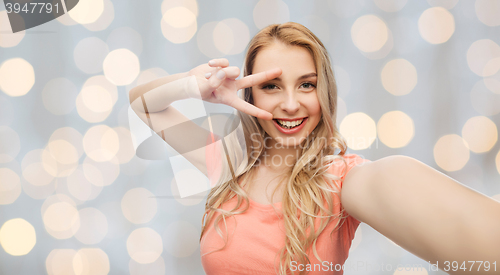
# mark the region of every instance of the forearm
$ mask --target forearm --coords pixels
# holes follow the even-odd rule
[[[129,91],[129,97],[130,103],[134,102],[134,101],[145,93],[153,89],[173,81],[189,76],[188,72],[183,72],[185,73],[180,73],[159,78],[144,84],[136,86]]]
[[[484,269],[469,271],[470,261],[488,261],[492,264],[495,260],[500,267],[500,203],[463,185],[458,182],[421,162],[407,157],[398,156],[381,159],[372,164],[377,172],[371,183],[364,185],[367,189],[363,191],[366,200],[365,207],[371,207],[370,211],[358,210],[355,217],[365,222],[410,252],[432,263],[439,261],[439,267],[443,269],[445,261],[463,263],[468,264],[466,272],[459,269],[454,274],[495,274],[492,270],[485,273]]]

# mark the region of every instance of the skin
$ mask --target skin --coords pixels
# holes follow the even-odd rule
[[[317,77],[314,61],[310,53],[304,47],[285,45],[281,43],[276,43],[259,51],[256,57],[252,73],[256,74],[270,70],[277,67],[281,69],[282,73],[280,77],[252,87],[252,94],[255,106],[272,114],[274,118],[287,118],[291,119],[309,117],[302,128],[298,133],[288,134],[281,133],[272,120],[265,120],[258,118],[258,122],[271,138],[266,140],[266,149],[262,162],[271,169],[277,171],[282,171],[284,167],[289,167],[294,165],[296,157],[301,149],[300,144],[317,126],[321,118],[321,110],[316,91]],[[305,78],[300,77],[311,74],[315,75]]]
[[[367,224],[411,253],[444,269],[447,261],[465,263],[466,270],[446,270],[451,274],[497,274],[500,266],[500,203],[467,187],[414,158],[395,155],[353,167],[345,177],[341,191],[341,202],[346,211],[355,218]],[[216,59],[207,64],[200,65],[189,72],[165,77],[137,87],[130,91],[131,103],[149,90],[180,78],[195,75],[204,101],[226,104],[250,115],[258,117],[261,125],[272,138],[271,143],[275,148],[268,151],[270,156],[278,155],[284,158],[295,153],[298,140],[310,134],[319,121],[320,113],[315,92],[304,92],[297,78],[314,70],[312,58],[299,49],[274,45],[258,53],[253,75],[236,80],[240,72],[237,67],[228,67],[228,59]],[[278,131],[270,121],[271,117],[298,117],[309,116],[311,125],[296,134],[296,141],[284,139],[285,135]],[[170,126],[189,120],[174,108],[170,107],[147,114],[156,124],[149,126],[157,133]],[[257,184],[257,189],[248,196],[261,203],[269,203],[267,186]],[[236,91],[246,87],[253,87],[255,106],[237,98]],[[200,137],[198,142],[205,142],[209,134],[192,123],[185,126],[193,138]],[[185,157],[205,174],[205,154]],[[273,173],[273,164],[267,156],[262,169],[258,174],[267,177]],[[261,83],[275,84],[272,94],[261,89]],[[184,145],[185,139],[166,141],[175,148]],[[491,265],[490,271],[480,268],[478,261],[489,261]],[[215,78],[215,74],[222,69],[225,73],[222,79]],[[136,111],[142,120],[148,121],[143,113]],[[497,271],[492,270],[495,260],[497,264]],[[253,182],[271,182],[267,180],[257,180]],[[272,80],[282,75],[281,81]],[[272,183],[273,188],[281,183]],[[287,163],[295,161],[289,158]]]
[[[408,251],[447,272],[451,274],[499,274],[500,267],[500,203],[460,183],[427,165],[411,157],[394,155],[353,167],[345,177],[341,191],[341,202],[346,211],[356,219],[367,224]],[[461,267],[463,263],[466,270],[460,269],[453,270],[453,260]],[[477,261],[489,261],[490,266],[489,271],[482,265]],[[493,265],[496,260],[496,272]],[[429,270],[429,265],[422,265]]]

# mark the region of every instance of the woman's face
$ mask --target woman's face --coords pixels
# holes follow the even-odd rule
[[[266,47],[259,52],[256,57],[252,73],[254,74],[278,67],[282,69],[282,74],[277,78],[252,87],[252,94],[255,106],[273,114],[273,120],[269,121],[258,119],[259,123],[269,136],[278,143],[286,147],[299,145],[315,128],[319,122],[321,117],[321,110],[316,91],[317,79],[315,64],[309,51],[304,48],[297,46],[289,46],[279,43],[274,43],[272,46]]]

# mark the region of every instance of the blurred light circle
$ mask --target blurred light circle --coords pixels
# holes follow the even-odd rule
[[[25,35],[25,31],[24,30],[19,32],[13,33],[11,27],[6,9],[2,11],[0,11],[0,47],[7,48],[16,46],[21,42]]]
[[[90,74],[95,74],[101,72],[103,68],[102,67],[103,62],[109,52],[108,44],[102,40],[96,37],[88,37],[79,41],[74,50],[73,55],[76,65],[79,69],[85,73]]]
[[[79,155],[77,149],[69,142],[63,139],[58,139],[50,142],[47,147],[52,155],[56,161],[62,164],[71,164],[79,161]]]
[[[163,15],[160,26],[164,37],[171,42],[175,44],[179,44],[187,42],[193,37],[197,30],[197,24],[196,15],[190,10],[181,6],[168,9]]]
[[[284,1],[278,0],[260,0],[255,6],[253,10],[253,19],[257,28],[261,29],[269,25],[273,24],[289,22],[290,20],[290,13],[288,5]]]
[[[122,27],[113,30],[109,35],[106,41],[107,45],[108,45],[110,50],[114,50],[124,48],[129,50],[138,56],[142,53],[143,47],[142,37],[140,33],[133,29],[129,27]]]
[[[114,130],[117,134],[119,138],[119,149],[116,155],[118,162],[121,164],[129,162],[133,157],[135,155],[135,151],[132,140],[130,130],[124,127],[115,127]]]
[[[489,77],[483,79],[484,84],[488,90],[489,90],[496,94],[500,94],[500,81],[496,79]]]
[[[77,97],[76,104],[77,110],[80,116],[85,120],[92,123],[101,122],[105,120],[109,115],[113,109],[103,112],[95,112],[91,110],[84,104],[81,91]],[[118,93],[116,85],[112,84],[104,75],[98,75],[89,78],[83,85],[82,90],[87,88],[91,86],[99,86],[107,90],[108,94],[112,97],[113,107],[116,102],[118,98]]]
[[[238,54],[244,51],[246,46],[250,39],[250,35],[249,30],[245,23],[236,18],[229,18],[217,23],[213,32],[213,37],[214,43],[218,50],[227,55],[231,55]]]
[[[0,126],[0,163],[7,163],[12,161],[18,154],[20,150],[20,139],[18,134],[14,130],[7,126]]]
[[[135,224],[141,224],[149,222],[153,219],[157,212],[157,203],[156,199],[152,193],[148,190],[144,188],[133,188],[126,192],[121,201],[121,206],[123,214],[127,220]]]
[[[96,75],[98,76],[93,76],[86,80],[83,86],[82,85],[82,89],[92,86],[99,86],[107,90],[113,101],[113,105],[115,104],[118,98],[118,90],[116,85],[112,83],[103,75]]]
[[[104,10],[104,4],[103,0],[79,0],[77,5],[72,9],[68,13],[71,18],[75,21],[80,24],[87,24],[95,22],[102,14]]]
[[[82,141],[83,137],[82,134],[75,129],[71,127],[61,127],[53,132],[50,137],[49,140],[49,145],[52,141],[59,140],[64,140],[72,144],[76,150],[78,155],[78,160],[83,154],[83,148]]]
[[[355,15],[361,11],[365,5],[365,1],[363,0],[353,0],[349,1],[339,0],[329,0],[328,3],[331,12],[332,12],[336,15],[342,18],[347,18]]]
[[[384,11],[389,12],[395,12],[399,11],[407,4],[407,0],[374,0],[374,2],[377,6],[379,8]]]
[[[103,0],[103,11],[102,13],[97,20],[91,23],[82,25],[86,28],[91,31],[101,31],[105,29],[111,24],[115,17],[114,8],[113,4],[111,0]]]
[[[210,58],[217,58],[223,55],[223,53],[217,49],[214,43],[214,39],[213,37],[214,31],[218,23],[219,22],[208,22],[203,25],[197,33],[197,45],[199,50],[206,56]]]
[[[44,87],[42,91],[42,99],[44,107],[50,112],[55,115],[66,115],[70,113],[75,107],[75,101],[78,94],[77,88],[70,80],[61,77],[50,80]]]
[[[482,39],[476,41],[471,45],[467,51],[467,62],[471,70],[476,74],[483,77],[487,77],[495,74],[498,70],[499,65],[500,61],[500,46],[492,40],[488,39]]]
[[[202,202],[207,194],[208,190],[206,190],[197,194],[193,196],[189,196],[181,199],[180,195],[176,181],[174,176],[174,178],[172,178],[171,183],[170,185],[172,194],[177,202],[178,202],[183,205],[187,206],[196,205]]]
[[[489,89],[485,85],[484,81],[480,80],[473,86],[470,95],[471,103],[474,109],[479,113],[486,116],[492,116],[500,113],[500,94],[494,93]]]
[[[344,69],[338,65],[334,65],[334,69],[335,81],[337,85],[337,95],[342,98],[345,98],[349,93],[351,89],[351,81],[349,73]]]
[[[165,14],[169,9],[177,7],[182,7],[186,8],[192,12],[197,18],[198,14],[198,4],[196,0],[163,0],[161,6],[161,10],[162,14]]]
[[[80,227],[76,233],[75,238],[84,244],[89,245],[96,244],[102,241],[107,233],[108,227],[108,223],[106,217],[102,212],[95,208],[89,207],[79,210],[80,222]]]
[[[62,163],[56,160],[56,159],[48,146],[43,149],[41,153],[42,159],[42,165],[46,172],[55,177],[61,178],[62,177],[66,177],[72,173],[76,169],[78,165],[78,161],[71,162],[67,163]],[[79,159],[78,153],[73,150],[69,158]],[[70,144],[69,146],[74,146]]]
[[[109,111],[101,112],[95,112],[91,110],[87,107],[83,101],[82,97],[82,93],[79,93],[76,99],[76,105],[77,111],[81,118],[88,122],[93,123],[101,122],[105,120],[109,116],[112,111],[112,109],[107,110]]]
[[[143,227],[135,230],[131,233],[127,239],[127,249],[128,253],[132,259],[141,264],[147,264],[155,262],[161,255],[163,251],[163,245],[161,236],[154,230],[147,227]]]
[[[214,31],[213,32],[213,37],[214,43],[218,50],[225,54],[229,54],[228,53],[232,48],[235,40],[231,29],[228,25],[223,22],[219,22],[215,27]]]
[[[163,234],[165,246],[165,250],[171,255],[178,258],[190,257],[199,247],[199,237],[200,233],[196,227],[190,223],[186,221],[175,221],[170,224],[167,228]]]
[[[86,87],[81,90],[81,95],[83,103],[88,109],[96,113],[101,113],[109,111],[113,108],[113,100],[111,96],[106,89],[100,86],[94,85],[96,86],[90,86]]]
[[[28,254],[36,244],[36,234],[35,229],[30,223],[25,220],[21,218],[14,218],[16,219],[11,219],[5,222],[0,229],[0,243],[3,248],[5,252],[13,256],[20,256]]]
[[[75,206],[65,201],[56,202],[47,207],[45,211],[42,216],[45,227],[49,233],[53,232],[62,233],[69,233],[62,236],[50,234],[57,239],[66,239],[72,237],[77,230],[80,226],[80,220],[78,211]]]
[[[79,166],[73,173],[68,176],[67,181],[67,188],[69,193],[75,198],[82,202],[87,201],[93,199],[99,195],[102,190],[102,186],[97,186],[91,183],[87,177],[86,177],[84,172],[82,166]]]
[[[499,57],[493,58],[489,60],[486,64],[483,69],[483,74],[486,75],[493,75],[500,71],[500,55]],[[496,93],[500,93],[500,92],[498,92]],[[485,83],[486,85],[486,82]]]
[[[443,7],[447,9],[451,9],[457,4],[458,0],[428,0],[426,1],[430,4],[429,5],[436,7],[434,6],[438,6]]]
[[[386,63],[382,70],[381,74],[381,78],[382,84],[387,91],[392,94],[398,96],[405,95],[411,92],[415,87],[417,83],[417,71],[415,67],[408,61],[404,59],[395,59]]]
[[[104,75],[109,81],[115,85],[126,85],[131,83],[138,75],[140,71],[140,63],[138,57],[134,53],[127,49],[117,49],[112,51],[108,54],[104,60],[103,65]]]
[[[401,111],[392,111],[384,114],[379,120],[377,124],[377,133],[379,138],[382,143],[391,148],[400,148],[406,146],[413,139],[415,131],[413,121],[408,115]]]
[[[18,198],[21,193],[21,189],[20,178],[14,171],[8,168],[4,167],[5,168],[0,168],[0,205],[5,205],[13,203]]]
[[[95,186],[107,186],[112,184],[116,180],[120,173],[120,166],[118,161],[115,156],[111,160],[102,162],[97,162],[93,160],[88,156],[83,162],[82,166],[85,177]]]
[[[36,150],[29,151],[24,157],[21,163],[23,174],[24,179],[33,185],[38,186],[46,185],[52,182],[58,174],[57,168],[58,169],[56,161],[52,157],[44,159],[43,154],[45,150],[41,149],[34,149]]]
[[[342,136],[346,139],[348,147],[354,150],[360,150],[365,149],[370,147],[375,140],[377,135],[376,130],[376,125],[372,118],[366,114],[361,112],[358,112],[349,114],[345,117],[340,125],[339,129]]]
[[[49,254],[46,259],[46,267],[48,275],[74,275],[73,264],[73,259],[76,254],[76,251],[72,249],[53,249]]]
[[[360,53],[366,57],[367,58],[372,60],[376,60],[385,58],[392,50],[394,46],[394,41],[392,33],[388,28],[387,30],[387,40],[385,44],[378,50],[373,52],[367,52],[361,51]]]
[[[345,117],[347,114],[347,106],[345,102],[342,98],[338,97],[337,98],[337,112],[336,125],[340,125],[342,121]]]
[[[468,119],[462,129],[462,136],[469,146],[470,151],[477,153],[482,153],[487,152],[493,148],[496,143],[498,139],[498,130],[494,122],[490,119],[484,116],[476,116]]]
[[[130,275],[141,275],[145,274],[150,275],[164,275],[166,270],[165,263],[162,257],[160,256],[157,260],[151,263],[147,264],[142,264],[138,263],[132,259],[129,262],[129,267]]]
[[[105,252],[99,248],[82,248],[77,252],[73,258],[73,268],[76,275],[107,275],[110,271],[110,265],[109,258]]]
[[[488,26],[494,27],[500,25],[500,5],[498,1],[494,0],[475,0],[475,11],[478,18],[481,22]]]
[[[0,65],[0,89],[6,94],[12,97],[16,97],[25,95],[30,91],[33,86],[35,82],[35,73],[33,67],[30,63],[25,60],[21,58],[13,58],[5,61]]]
[[[117,153],[120,145],[118,136],[113,129],[106,125],[97,125],[90,128],[85,134],[83,138],[83,144],[84,150],[88,157],[95,161],[99,162],[108,161],[112,159]]]
[[[434,158],[438,166],[444,170],[449,171],[456,171],[462,169],[466,164],[470,158],[470,154],[468,145],[466,141],[461,137],[455,134],[450,134],[441,137],[436,143],[433,150]]]
[[[365,15],[360,17],[356,20],[352,26],[351,31],[351,37],[353,42],[358,49],[364,52],[374,52],[380,50],[384,46],[388,39],[388,30],[387,26],[383,20],[378,17],[374,15]]]
[[[185,7],[179,6],[168,9],[163,15],[162,21],[163,20],[164,21],[169,25],[175,28],[185,28],[190,26],[191,25],[196,22],[196,15],[190,10]]]
[[[440,44],[448,41],[453,34],[455,30],[455,21],[453,15],[446,9],[442,7],[433,7],[424,11],[419,18],[418,22],[418,26],[420,34],[424,40],[432,44]]]

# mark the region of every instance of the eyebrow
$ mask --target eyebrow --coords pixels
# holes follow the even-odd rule
[[[317,77],[317,74],[313,72],[312,73],[306,74],[299,77],[298,80],[300,80],[312,77]],[[276,80],[281,81],[283,80],[279,77],[273,79],[271,80]]]

